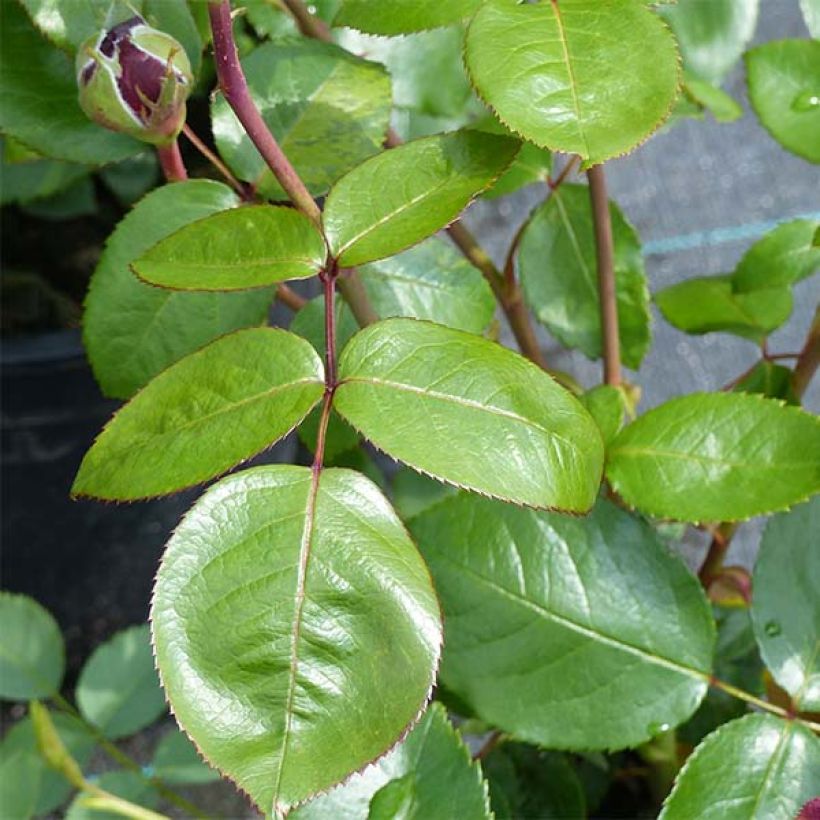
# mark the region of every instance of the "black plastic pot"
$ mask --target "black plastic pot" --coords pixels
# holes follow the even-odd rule
[[[189,491],[157,501],[113,505],[87,500],[71,501],[68,491],[84,454],[119,403],[104,399],[92,376],[77,331],[63,331],[5,342],[2,354],[2,588],[30,595],[52,612],[64,630],[68,642],[69,668],[75,671],[94,646],[120,628],[146,620],[154,577],[166,539],[200,491]],[[294,443],[289,441],[266,454],[262,461],[280,461],[293,455]]]

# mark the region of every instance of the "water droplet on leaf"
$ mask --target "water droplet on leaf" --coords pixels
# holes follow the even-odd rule
[[[793,111],[804,112],[820,108],[820,91],[807,90],[802,92],[795,97],[792,102],[791,107]]]
[[[782,630],[780,624],[776,621],[770,621],[765,624],[764,630],[767,636],[772,637],[779,636]]]

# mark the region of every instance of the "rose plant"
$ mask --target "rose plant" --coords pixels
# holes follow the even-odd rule
[[[306,7],[302,2],[144,2],[134,10],[105,3],[23,0],[6,6],[1,127],[5,136],[55,162],[113,163],[154,144],[168,183],[141,199],[111,234],[90,286],[83,325],[88,356],[104,393],[126,400],[83,460],[74,495],[125,503],[212,482],[172,535],[157,576],[150,626],[158,671],[173,714],[205,759],[251,798],[266,817],[583,817],[598,806],[620,776],[636,769],[648,801],[666,818],[795,818],[820,785],[820,667],[818,667],[820,422],[799,405],[820,360],[820,325],[816,315],[803,348],[794,354],[771,353],[766,338],[791,316],[793,286],[820,268],[820,223],[802,218],[776,227],[752,246],[729,275],[688,280],[653,295],[664,318],[686,333],[731,332],[760,346],[760,361],[723,391],[678,397],[638,415],[639,388],[625,381],[622,366],[637,370],[651,343],[648,290],[639,237],[607,193],[605,162],[636,149],[665,123],[709,113],[721,121],[739,117],[739,107],[719,86],[739,57],[745,59],[752,108],[775,140],[810,164],[820,161],[820,41],[787,39],[747,50],[759,7],[755,0],[343,0]],[[504,266],[499,269],[459,218],[475,198],[502,196],[541,182],[545,200],[523,217]],[[603,384],[583,389],[571,375],[550,368],[532,325],[533,315],[566,347],[603,361]],[[739,521],[769,514],[754,573],[724,563],[728,545]],[[313,458],[306,464],[236,468],[296,429]],[[214,82],[201,51],[212,43],[215,88],[210,102],[212,140],[185,124],[186,98]],[[687,524],[707,532],[712,540],[698,575],[668,549]],[[189,179],[176,137],[182,132],[225,180]],[[298,311],[288,329],[264,321],[272,299]],[[80,104],[63,73],[68,61],[36,32],[75,55]],[[521,353],[498,343],[493,309],[498,306]],[[322,295],[308,302],[288,282],[316,279]],[[53,686],[35,692],[24,681],[11,693],[20,699],[54,695]],[[472,759],[447,713],[463,733],[482,737]],[[818,7],[804,0],[806,24],[817,35]],[[376,450],[407,466],[384,474]]]

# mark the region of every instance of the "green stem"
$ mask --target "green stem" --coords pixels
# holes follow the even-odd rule
[[[208,817],[198,807],[171,789],[160,778],[147,776],[138,762],[132,759],[101,733],[99,729],[87,721],[77,709],[58,692],[52,699],[55,705],[81,722],[96,741],[107,754],[124,768],[137,774],[152,785],[165,800],[194,817],[199,818]]]

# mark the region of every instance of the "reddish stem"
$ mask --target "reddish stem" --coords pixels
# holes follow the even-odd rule
[[[314,473],[318,476],[323,466],[326,437],[333,400],[337,384],[336,343],[335,292],[338,275],[338,267],[334,263],[320,274],[324,289],[325,362],[325,387],[313,467]]]
[[[239,59],[233,35],[232,20],[229,0],[211,1],[208,6],[212,31],[217,74],[222,92],[248,135],[282,187],[294,204],[317,225],[321,225],[321,211],[268,128],[251,97]]]
[[[820,364],[820,307],[817,307],[815,314],[805,345],[798,358],[792,378],[792,382],[795,393],[799,398],[803,396]]]
[[[177,140],[175,138],[173,142],[167,145],[157,146],[157,154],[164,176],[168,182],[173,182],[184,181],[188,179],[187,171],[182,158]]]
[[[617,386],[621,384],[622,377],[621,372],[620,349],[614,264],[614,245],[605,174],[602,165],[596,165],[587,171],[591,196],[596,245],[604,363],[604,380],[606,384]]]
[[[236,178],[222,161],[196,134],[186,123],[183,127],[183,133],[194,146],[219,172],[230,186],[244,199],[248,201],[252,200],[253,198],[248,189],[240,182]]]

